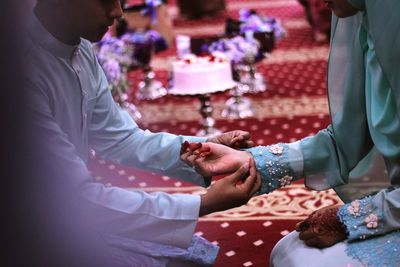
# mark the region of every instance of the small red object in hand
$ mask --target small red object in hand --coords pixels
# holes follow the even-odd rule
[[[202,144],[200,143],[189,143],[189,147],[188,145],[189,150],[193,151],[198,149],[202,147]]]
[[[198,156],[202,157],[206,157],[211,154],[211,148],[208,146],[202,146],[199,150],[200,155]]]

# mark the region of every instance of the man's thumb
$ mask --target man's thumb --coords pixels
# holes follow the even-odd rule
[[[243,165],[232,174],[227,177],[225,177],[231,181],[231,182],[236,184],[237,182],[247,175],[249,168],[249,164],[247,163]]]

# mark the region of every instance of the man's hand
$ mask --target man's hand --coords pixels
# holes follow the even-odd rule
[[[227,132],[211,138],[208,138],[207,141],[208,142],[225,145],[234,148],[247,148],[252,147],[256,144],[251,140],[251,136],[249,132],[240,130],[235,130],[233,131]]]
[[[310,216],[296,225],[296,231],[300,232],[299,237],[307,245],[311,247],[322,248],[329,247],[341,241],[347,239],[347,234],[345,226],[342,224],[337,216],[337,213],[340,206],[336,205],[325,207],[313,212]]]
[[[248,164],[249,160],[252,156],[249,152],[237,150],[231,148],[223,145],[212,143],[183,143],[181,150],[181,160],[185,162],[190,166],[193,166],[198,173],[204,176],[212,176],[233,173],[243,165]]]
[[[217,181],[209,187],[206,194],[201,195],[200,216],[206,215],[213,212],[225,210],[246,204],[251,197],[261,188],[261,179],[256,170],[254,160],[250,158],[249,162],[240,167],[236,172]]]

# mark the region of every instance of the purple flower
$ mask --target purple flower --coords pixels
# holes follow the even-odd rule
[[[239,20],[244,22],[245,21],[254,13],[250,10],[248,9],[241,9],[239,12]]]
[[[246,39],[241,36],[237,36],[230,39],[222,39],[211,44],[209,48],[209,52],[213,52],[218,51],[224,53],[232,62],[236,63],[241,62],[247,57],[254,57],[258,54],[259,46],[256,42],[247,41]]]
[[[120,65],[116,59],[110,59],[101,63],[101,65],[104,71],[108,81],[109,82],[111,86],[117,86],[121,77],[121,70]]]
[[[155,24],[157,21],[157,16],[156,7],[162,4],[162,1],[160,0],[147,0],[145,1],[146,7],[142,12],[142,15],[151,17],[151,24]]]
[[[240,32],[245,33],[246,31],[261,32],[273,32],[276,39],[278,40],[282,38],[286,33],[279,21],[274,18],[260,16],[253,11],[245,9],[239,10],[240,20],[242,23],[240,26]]]
[[[124,40],[114,37],[110,36],[106,36],[96,45],[97,49],[97,56],[99,60],[104,62],[109,59],[115,59],[124,67],[128,67],[132,62],[131,56],[133,52],[131,47],[127,45]]]

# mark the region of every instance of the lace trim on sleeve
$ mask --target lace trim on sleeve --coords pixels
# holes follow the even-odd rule
[[[288,145],[279,143],[269,146],[257,146],[247,150],[252,153],[252,154],[256,163],[256,167],[262,178],[262,185],[260,190],[257,194],[269,193],[276,189],[290,184],[299,178],[294,171],[290,168],[289,164],[288,155]]]
[[[195,262],[200,265],[208,266],[212,266],[215,262],[219,249],[220,248],[207,240],[199,236],[195,235],[193,235],[192,241],[190,246],[188,249],[188,254],[181,257],[190,261]]]
[[[400,231],[396,231],[385,235],[361,241],[350,242],[347,244],[346,251],[347,255],[355,259],[360,261],[364,266],[372,266],[391,267],[398,266],[400,259]]]

